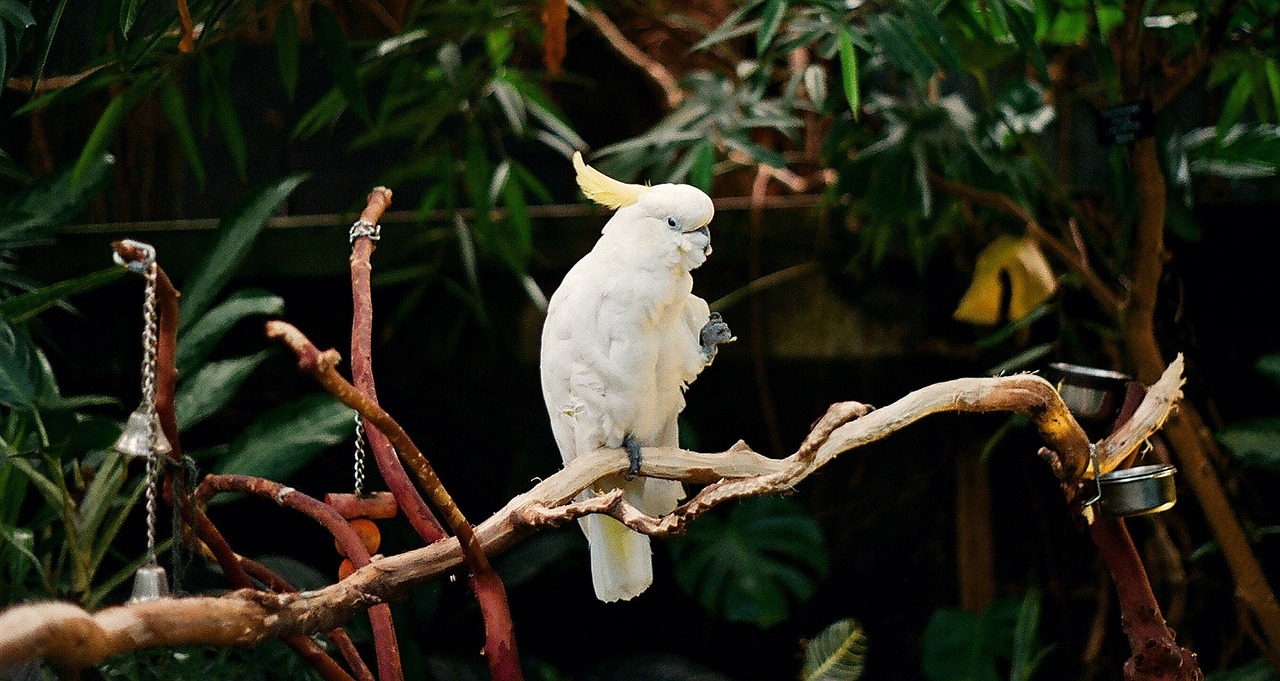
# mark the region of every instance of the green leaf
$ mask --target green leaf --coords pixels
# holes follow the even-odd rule
[[[55,305],[67,297],[105,285],[119,279],[128,270],[124,267],[111,267],[71,280],[64,281],[0,301],[0,313],[11,322],[21,322]]]
[[[279,481],[284,481],[326,449],[351,439],[354,431],[353,411],[327,394],[316,394],[275,408],[266,412],[231,443],[227,455],[212,465],[215,473],[232,473],[257,476]]]
[[[169,78],[161,81],[158,93],[164,114],[172,127],[184,157],[196,177],[199,186],[203,188],[205,181],[205,172],[202,157],[195,138],[182,94]]]
[[[936,62],[923,48],[913,33],[903,20],[891,14],[875,14],[868,17],[866,24],[867,30],[888,59],[899,68],[914,78],[918,84],[925,83],[938,69]]]
[[[146,0],[121,0],[119,11],[119,27],[122,36],[127,37],[137,18],[138,13],[145,1]]]
[[[1254,85],[1250,71],[1241,71],[1223,103],[1216,129],[1218,138],[1222,139],[1227,137],[1228,133],[1239,118],[1252,95]]]
[[[25,325],[11,325],[5,318],[0,318],[0,404],[11,408],[34,409],[45,398],[57,398],[56,386],[43,356],[31,340],[29,332]]]
[[[854,619],[843,619],[833,623],[808,642],[805,652],[801,680],[806,681],[854,681],[862,676],[865,669],[865,659],[867,651],[867,640],[860,624]]]
[[[237,291],[189,326],[179,338],[176,362],[179,375],[184,377],[203,363],[226,332],[238,323],[251,316],[278,316],[284,313],[284,299],[261,289],[245,289]]]
[[[937,15],[932,3],[927,0],[905,0],[902,4],[916,29],[920,31],[924,44],[936,52],[945,68],[953,74],[963,73],[964,69],[961,59],[954,45],[947,37],[943,26]]]
[[[860,118],[860,94],[858,68],[858,62],[852,38],[847,29],[841,29],[837,34],[842,77],[842,88],[855,120]]]
[[[678,583],[685,592],[696,598],[707,612],[732,622],[750,623],[761,628],[771,627],[787,619],[793,607],[808,600],[827,571],[828,559],[820,528],[795,500],[771,496],[744,500],[725,514],[707,514],[691,525],[687,534],[673,539],[672,550]]]
[[[1278,385],[1280,385],[1280,353],[1262,356],[1255,364],[1255,369],[1262,374]]]
[[[300,59],[301,51],[297,20],[292,3],[285,3],[277,15],[275,31],[275,41],[277,64],[281,82],[290,101],[294,99],[300,71]]]
[[[44,72],[50,52],[53,40],[58,28],[68,0],[59,0],[52,14],[42,40],[33,72],[31,93],[33,98],[38,91],[39,84]]]
[[[254,242],[275,210],[309,174],[299,173],[260,187],[239,201],[221,221],[217,241],[212,250],[191,275],[183,287],[180,333],[184,333],[210,306],[218,293],[230,279],[250,251]]]
[[[752,0],[746,3],[727,18],[724,22],[691,48],[690,52],[699,51],[716,44],[756,30],[761,22],[757,21],[739,23],[747,14],[765,0]]]
[[[714,142],[710,139],[706,139],[697,146],[692,152],[694,159],[689,171],[689,183],[709,193],[714,175],[715,158],[716,150]]]
[[[1023,598],[1019,608],[1018,615],[1013,634],[1013,646],[1010,658],[1011,662],[1010,679],[1014,681],[1030,681],[1040,661],[1051,648],[1039,646],[1040,594],[1036,589],[1029,589]]]
[[[347,40],[334,14],[327,8],[317,3],[312,6],[311,19],[317,45],[326,64],[334,78],[335,85],[340,90],[355,113],[367,124],[372,124],[372,117],[364,92],[360,87]]]
[[[923,634],[921,663],[924,675],[931,681],[1000,681],[992,658],[982,655],[978,618],[970,612],[956,609],[938,609],[931,617]]]
[[[1240,667],[1216,671],[1205,676],[1205,681],[1280,681],[1280,675],[1265,657],[1260,657]]]
[[[1262,418],[1232,423],[1218,433],[1217,438],[1247,466],[1254,466],[1273,471],[1280,471],[1280,417],[1266,417]]]
[[[756,35],[756,49],[757,55],[763,55],[771,44],[786,12],[787,6],[786,0],[767,0],[762,15],[762,21],[761,26]]]
[[[16,28],[24,29],[29,28],[35,25],[36,21],[29,8],[20,3],[15,0],[0,0],[0,19],[10,24]]]
[[[104,110],[84,145],[71,173],[72,185],[76,184],[83,178],[90,168],[102,158],[126,116],[149,90],[155,81],[154,75],[137,78],[126,90],[115,97]]]
[[[273,350],[264,350],[252,355],[213,362],[204,365],[193,375],[183,380],[175,398],[176,421],[179,431],[183,431],[211,416],[224,406],[256,368],[272,354]]]
[[[110,154],[101,154],[86,167],[79,183],[72,182],[70,170],[55,171],[9,200],[0,211],[0,248],[16,248],[38,242],[79,215],[93,198],[103,190],[108,182],[115,159]]]
[[[231,63],[234,58],[235,50],[235,43],[223,43],[218,50],[213,53],[212,59],[203,59],[199,62],[204,73],[207,93],[212,105],[210,111],[221,133],[238,177],[242,180],[247,178],[248,153],[247,144],[233,98],[229,90]]]

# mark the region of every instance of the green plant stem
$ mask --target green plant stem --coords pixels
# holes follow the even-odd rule
[[[296,327],[274,319],[266,324],[267,337],[286,343],[299,359],[299,368],[313,376],[328,392],[353,409],[383,432],[407,465],[415,474],[426,493],[457,537],[464,552],[465,561],[472,574],[482,608],[486,607],[486,653],[494,681],[518,681],[524,678],[519,663],[513,626],[506,603],[505,589],[490,565],[473,527],[445,489],[429,462],[401,426],[373,400],[339,375],[334,367],[340,360],[339,354],[332,350],[321,352]],[[490,620],[489,616],[505,618],[501,620]]]

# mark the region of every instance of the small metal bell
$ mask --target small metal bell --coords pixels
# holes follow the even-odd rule
[[[155,433],[155,454],[160,455],[168,454],[172,449],[156,417],[141,409],[133,412],[129,417],[125,427],[114,445],[115,450],[127,456],[139,458],[146,458],[151,452],[150,440],[153,432]]]
[[[132,597],[126,602],[130,604],[152,601],[169,597],[170,592],[166,572],[163,567],[156,564],[147,564],[139,568],[135,575]]]

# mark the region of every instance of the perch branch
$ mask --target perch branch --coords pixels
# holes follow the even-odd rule
[[[373,311],[371,291],[371,257],[376,245],[373,239],[364,234],[353,241],[350,263],[353,300],[352,343],[352,376],[355,387],[376,404],[377,398],[372,365],[372,341]],[[505,588],[498,576],[490,570],[488,574],[473,571],[471,582],[481,608],[486,630],[488,659],[494,679],[517,678],[510,675],[520,670]],[[446,537],[445,532],[409,478],[388,439],[374,423],[365,422],[365,432],[384,480],[412,525],[427,544]],[[370,192],[359,222],[376,226],[391,202],[392,192],[384,187],[377,187]],[[379,652],[380,665],[385,655]]]
[[[22,604],[0,613],[0,667],[41,655],[63,667],[76,668],[94,664],[111,655],[146,647],[194,644],[249,645],[273,638],[330,630],[372,604],[403,598],[413,587],[461,568],[468,559],[457,536],[370,563],[337,584],[309,592],[271,594],[245,588],[218,598],[178,598],[105,609],[92,615],[65,603]],[[1001,377],[959,379],[922,388],[889,405],[852,420],[865,406],[837,405],[818,424],[802,449],[782,460],[763,457],[741,443],[723,453],[705,454],[673,448],[645,448],[646,474],[694,483],[713,483],[731,477],[683,506],[685,522],[718,500],[749,489],[757,493],[783,492],[842,453],[885,437],[929,415],[944,412],[1014,411],[1029,416],[1055,455],[1063,484],[1069,491],[1078,488],[1088,457],[1088,441],[1048,382],[1032,374]],[[552,518],[544,511],[567,505],[576,494],[598,480],[625,472],[629,462],[624,450],[599,449],[574,459],[475,527],[470,539],[490,555],[506,550],[540,526],[529,518],[543,517],[542,525],[568,521],[581,507]],[[305,361],[336,363],[336,352],[322,353],[307,342],[293,344]],[[1166,414],[1140,408],[1131,422],[1145,425],[1149,437]],[[1155,383],[1145,399],[1174,403],[1167,390],[1181,379]],[[365,414],[387,432],[394,422],[381,423],[371,404]],[[293,341],[305,341],[297,331],[280,324],[275,332],[297,334]],[[1181,361],[1173,362],[1166,373],[1180,377]],[[613,501],[606,498],[586,501],[603,509]]]
[[[497,612],[507,610],[505,592],[498,577],[490,565],[473,527],[445,489],[430,463],[400,425],[372,399],[349,383],[338,374],[335,367],[340,360],[338,353],[332,350],[321,352],[297,329],[284,322],[271,321],[266,324],[268,337],[283,342],[291,348],[299,359],[299,368],[311,374],[324,388],[383,432],[404,461],[413,471],[432,502],[460,541],[482,610],[495,615],[493,620],[486,616],[487,650],[494,678],[500,680],[519,680],[523,676],[519,666],[513,625],[508,613],[504,621],[497,618]]]
[[[668,109],[674,109],[684,99],[684,93],[677,80],[667,67],[647,54],[627,38],[603,11],[594,7],[584,7],[577,3],[571,4],[583,17],[607,42],[620,56],[643,70],[646,75],[662,92]]]

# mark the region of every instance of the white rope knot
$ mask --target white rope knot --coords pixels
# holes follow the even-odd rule
[[[138,249],[143,252],[144,256],[143,260],[131,260],[127,261],[117,252],[113,252],[113,261],[118,265],[126,266],[131,272],[142,274],[156,261],[156,249],[152,245],[139,241],[128,239],[123,239],[121,243],[132,248]]]

